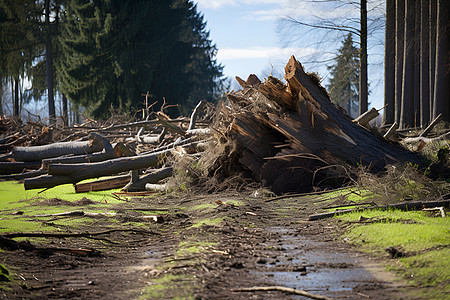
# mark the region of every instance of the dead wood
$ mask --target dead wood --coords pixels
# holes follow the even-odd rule
[[[41,169],[30,171],[25,172],[20,174],[4,175],[0,176],[0,180],[22,180],[28,178],[36,177],[47,173],[47,170],[41,168]]]
[[[104,162],[73,164],[52,164],[48,165],[48,175],[41,176],[34,178],[24,180],[25,189],[50,188],[61,184],[76,183],[86,179],[113,175],[131,170],[142,169],[155,166],[159,163],[164,161],[166,157],[170,155],[170,150],[167,150],[151,154],[131,157],[125,157],[113,159]]]
[[[313,215],[309,216],[308,220],[311,221],[322,219],[329,218],[339,215],[351,212],[361,212],[367,210],[371,210],[378,209],[382,210],[397,209],[406,211],[413,210],[421,210],[424,208],[433,208],[439,206],[449,207],[450,203],[450,199],[445,200],[435,201],[417,201],[405,202],[380,206],[373,206],[369,207],[340,210],[333,212]]]
[[[166,178],[172,176],[173,171],[173,167],[167,167],[155,171],[149,174],[142,176],[141,178],[137,177],[131,177],[131,181],[124,187],[123,188],[124,191],[131,192],[144,191],[146,186],[146,184],[150,183],[153,184],[157,183],[161,180]]]
[[[399,124],[396,122],[395,121],[392,125],[384,135],[383,137],[388,140],[393,136],[394,136],[394,135],[399,127]]]
[[[45,145],[40,146],[24,147],[15,147],[13,150],[13,156],[16,161],[36,161],[41,160],[47,158],[58,157],[66,155],[79,155],[102,151],[103,147],[103,143],[101,139],[97,136],[93,136],[93,138],[88,141],[74,142],[66,142],[56,143]]]
[[[117,176],[113,178],[106,179],[83,183],[79,183],[75,185],[75,192],[78,193],[93,191],[100,191],[113,189],[122,188],[130,181],[131,177],[130,175],[125,175],[121,176]]]
[[[352,121],[349,116],[331,102],[328,93],[321,85],[317,76],[305,73],[302,65],[292,56],[285,68],[287,85],[275,78],[270,77],[263,83],[227,95],[231,105],[223,106],[216,130],[227,138],[226,142],[236,146],[226,148],[229,152],[225,152],[222,160],[218,160],[214,168],[219,168],[223,178],[228,178],[236,173],[249,172],[254,179],[271,188],[277,194],[292,192],[308,192],[315,186],[330,187],[340,186],[351,176],[350,169],[359,165],[366,166],[373,172],[382,172],[387,164],[411,162],[420,166],[425,166],[421,156],[392,144]],[[210,173],[218,174],[212,167]]]
[[[35,162],[0,162],[0,175],[4,175],[15,174],[23,172],[30,169],[35,170],[40,168],[41,167],[41,163],[42,162],[39,161]]]
[[[49,255],[55,253],[70,254],[77,255],[94,257],[95,256],[100,256],[101,254],[99,251],[91,249],[73,248],[66,248],[44,247],[39,247],[35,246],[28,242],[17,242],[11,239],[0,236],[0,248],[11,251],[18,250],[31,251],[35,251],[43,255]]]
[[[267,291],[280,291],[286,293],[294,294],[303,296],[312,299],[330,300],[333,299],[325,296],[312,294],[303,290],[299,290],[291,288],[289,288],[281,286],[260,286],[262,287],[254,286],[256,287],[244,288],[233,289],[230,291],[237,292],[246,292]]]
[[[438,115],[427,127],[419,136],[420,137],[426,137],[431,131],[434,127],[440,120],[442,117],[442,113]]]
[[[367,127],[367,126],[372,119],[376,118],[379,114],[377,109],[373,108],[370,109],[362,114],[357,118],[354,120],[353,121],[361,125],[362,126]]]
[[[193,111],[190,118],[190,122],[189,125],[188,130],[191,130],[195,128],[195,124],[198,116],[201,110],[205,106],[206,102],[205,100],[201,100],[196,106]]]
[[[52,238],[64,238],[79,237],[90,238],[96,236],[104,235],[113,233],[118,232],[130,232],[143,234],[160,235],[159,233],[154,232],[145,230],[131,229],[111,229],[103,231],[95,232],[71,233],[55,233],[33,232],[22,232],[12,233],[0,234],[0,238],[9,238],[7,239],[22,237],[31,237]]]

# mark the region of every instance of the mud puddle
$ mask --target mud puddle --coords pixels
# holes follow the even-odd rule
[[[379,272],[374,272],[365,268],[368,263],[366,258],[361,257],[356,254],[350,254],[347,250],[334,247],[329,248],[329,242],[317,241],[311,240],[304,236],[300,235],[291,229],[282,227],[271,227],[267,231],[279,233],[278,248],[282,254],[276,257],[273,257],[264,264],[266,271],[252,271],[255,275],[264,276],[273,282],[277,285],[308,291],[313,293],[331,297],[358,298],[365,298],[366,295],[359,292],[360,290],[375,289],[391,284],[380,280]]]

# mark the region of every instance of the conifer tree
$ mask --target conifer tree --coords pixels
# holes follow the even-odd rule
[[[137,111],[142,103],[141,94],[149,91],[154,99],[162,102],[163,96],[170,105],[178,103],[187,109],[201,99],[212,100],[215,86],[222,73],[222,67],[213,59],[217,51],[209,39],[202,17],[190,0],[157,0],[153,1],[137,0],[112,0],[98,1],[74,0],[67,3],[63,21],[64,27],[60,41],[63,55],[58,61],[57,66],[63,92],[71,100],[86,107],[88,112],[97,117],[106,117],[109,108],[113,106],[125,112]]]
[[[347,111],[351,117],[358,117],[358,102],[359,96],[358,92],[359,88],[359,62],[358,49],[353,44],[352,35],[348,34],[344,41],[335,60],[336,62],[333,66],[329,66],[330,74],[330,82],[327,86],[327,88],[330,92],[330,98],[336,103]]]

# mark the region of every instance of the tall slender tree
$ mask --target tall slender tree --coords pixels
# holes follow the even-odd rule
[[[330,79],[327,88],[330,92],[330,98],[336,103],[346,110],[348,114],[354,118],[358,116],[359,108],[359,68],[360,64],[359,59],[359,52],[353,43],[352,35],[348,34],[346,38],[343,42],[335,61],[334,65],[327,67],[330,71]]]

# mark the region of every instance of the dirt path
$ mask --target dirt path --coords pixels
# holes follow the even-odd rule
[[[93,299],[171,299],[177,297],[191,299],[274,299],[303,298],[277,291],[240,292],[235,289],[259,286],[284,286],[334,298],[363,299],[413,299],[402,292],[404,286],[391,275],[383,271],[378,261],[351,248],[339,235],[339,224],[332,220],[310,222],[304,221],[309,214],[316,212],[319,207],[333,201],[316,197],[288,198],[267,202],[263,198],[223,195],[212,195],[135,199],[114,208],[119,217],[89,219],[85,228],[62,228],[60,220],[53,222],[64,231],[98,231],[110,228],[137,229],[133,232],[118,232],[94,238],[32,239],[33,244],[57,247],[67,247],[94,248],[103,254],[99,257],[85,257],[65,254],[39,255],[35,252],[7,251],[0,253],[2,262],[11,268],[15,275],[15,280],[8,290],[0,290],[0,299],[47,299],[70,298]],[[164,219],[163,223],[143,222],[136,218],[144,214],[159,213]]]

